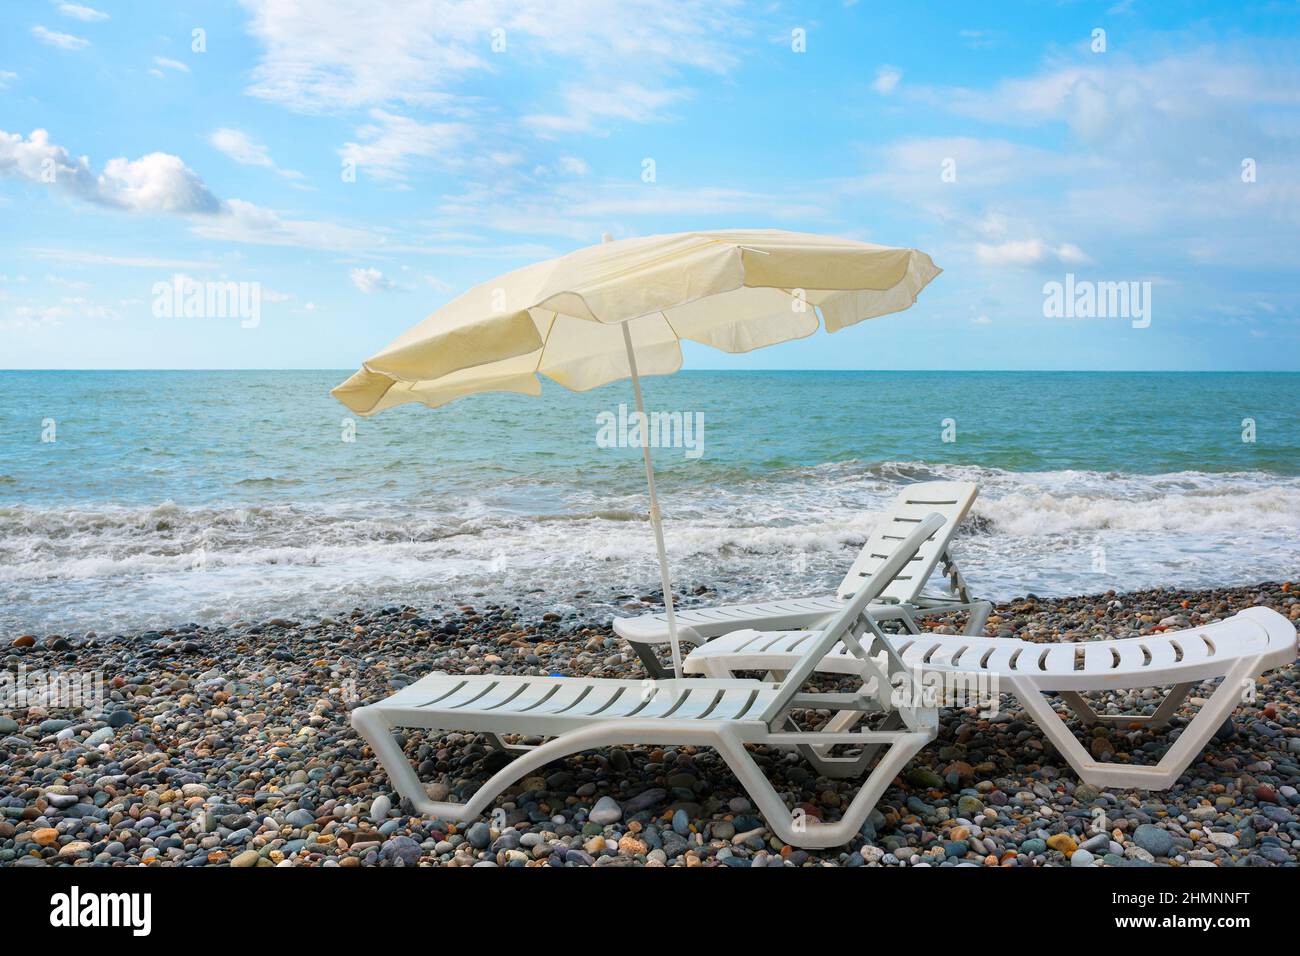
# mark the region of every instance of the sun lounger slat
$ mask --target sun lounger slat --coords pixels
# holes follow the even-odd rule
[[[1159,670],[1175,666],[1177,661],[1173,646],[1169,640],[1163,637],[1145,642],[1151,653],[1150,669]]]
[[[898,720],[856,740],[888,748],[868,772],[863,764],[822,753],[820,732],[788,728],[791,710],[821,706],[868,713],[882,703],[856,694],[809,694],[804,687],[813,667],[838,639],[858,627],[866,608],[907,559],[944,525],[942,515],[932,515],[914,531],[885,565],[879,578],[866,584],[795,658],[800,663],[779,684],[740,679],[673,679],[649,681],[552,677],[428,675],[389,699],[352,710],[352,725],[363,735],[400,794],[422,813],[459,822],[477,816],[506,788],[559,758],[593,748],[634,744],[701,746],[715,749],[747,789],[772,831],[786,843],[812,847],[838,846],[855,837],[876,801],[909,759],[936,735],[937,711],[927,704],[896,711]],[[513,761],[498,770],[462,805],[431,800],[392,730],[406,727],[430,730],[462,730],[490,736]],[[799,754],[826,776],[861,777],[856,793],[835,822],[806,821],[796,826],[787,805],[746,749],[746,744],[764,744],[779,726],[781,743],[797,744]],[[520,744],[511,738],[541,738],[541,743]],[[798,633],[790,643],[802,644],[808,636]],[[873,648],[879,649],[880,636],[872,635]]]
[[[1074,644],[1067,644],[1043,645],[1033,665],[1041,671],[1049,673],[1068,673],[1074,670],[1075,659]]]
[[[1215,624],[1187,630],[1129,638],[1057,644],[933,634],[886,636],[907,667],[927,673],[948,673],[982,669],[997,690],[1014,694],[1082,778],[1101,786],[1128,786],[1160,790],[1172,784],[1240,701],[1242,684],[1267,670],[1295,662],[1297,651],[1296,627],[1275,611],[1256,606]],[[1042,695],[1056,693],[1088,723],[1100,720],[1122,723],[1130,719],[1157,728],[1167,723],[1194,683],[1224,678],[1158,766],[1098,764],[1073,736]],[[686,672],[723,678],[742,663],[746,670],[786,671],[800,658],[783,650],[795,644],[791,633],[757,636],[751,631],[719,638],[692,651],[684,663]],[[1153,715],[1096,715],[1081,695],[1094,691],[1173,686]],[[838,654],[829,654],[822,669],[833,670]]]
[[[996,673],[1010,673],[1012,669],[1012,659],[1017,658],[1025,646],[1026,642],[1015,640],[1008,640],[991,649],[991,653],[982,656],[982,669],[988,671]]]
[[[484,682],[466,681],[458,691],[439,700],[430,700],[422,706],[435,706],[440,709],[454,709],[479,699],[492,691],[497,685],[497,681]]]

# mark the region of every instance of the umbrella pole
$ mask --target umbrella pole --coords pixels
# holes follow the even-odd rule
[[[649,439],[649,421],[646,415],[637,366],[628,322],[621,323],[630,369],[637,410],[642,424],[642,446],[650,504],[650,518],[654,529],[672,653],[674,675],[677,679],[682,677],[680,651],[671,584],[660,512],[655,488]]]

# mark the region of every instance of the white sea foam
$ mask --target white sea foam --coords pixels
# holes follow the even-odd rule
[[[423,606],[489,600],[608,613],[622,598],[658,588],[651,534],[643,524],[645,496],[601,496],[573,487],[546,498],[546,511],[466,502],[364,501],[220,508],[163,504],[140,508],[93,505],[78,508],[0,507],[0,630],[128,630],[189,621],[226,621],[263,615],[334,613],[352,606],[394,602]],[[729,599],[832,588],[901,482],[936,477],[979,481],[982,492],[955,548],[967,577],[980,594],[1000,598],[1031,592],[1055,595],[1157,586],[1202,587],[1293,577],[1300,569],[1295,542],[1300,529],[1300,480],[1258,473],[1138,475],[1075,471],[1019,473],[968,466],[844,462],[738,480],[732,487],[663,487],[668,546],[677,582],[709,584]]]

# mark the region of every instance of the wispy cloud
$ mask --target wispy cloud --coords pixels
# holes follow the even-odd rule
[[[889,65],[883,65],[877,69],[876,77],[872,85],[874,90],[882,95],[887,95],[893,92],[901,80],[902,72],[899,68]]]
[[[56,4],[59,13],[64,16],[84,22],[98,22],[110,19],[109,14],[88,6],[69,2],[60,2]]]
[[[1035,266],[1050,262],[1072,265],[1088,262],[1088,258],[1076,245],[1065,243],[1054,247],[1038,238],[1008,240],[998,243],[978,243],[975,248],[980,262],[993,265]]]
[[[29,247],[24,251],[38,258],[73,264],[156,269],[180,269],[199,270],[219,267],[219,263],[188,259],[151,257],[145,256],[125,256],[79,250],[44,247]]]
[[[460,91],[468,80],[526,64],[565,79],[559,109],[540,107],[554,95],[554,84],[539,84],[529,97],[532,128],[550,133],[585,132],[603,120],[643,122],[660,118],[664,106],[688,94],[670,79],[688,70],[722,75],[741,62],[734,43],[752,30],[753,15],[741,16],[734,4],[697,0],[577,0],[558,5],[546,0],[488,0],[451,6],[440,0],[375,0],[362,6],[345,0],[322,0],[307,6],[292,0],[240,0],[251,14],[247,30],[264,47],[248,90],[252,95],[304,112],[362,108],[392,109],[397,105],[443,111],[461,104]],[[564,70],[550,71],[558,63],[568,64]]]
[[[652,88],[633,83],[623,83],[602,89],[573,83],[562,91],[562,112],[527,115],[522,123],[542,134],[591,132],[612,121],[639,123],[662,121],[669,118],[666,107],[690,96],[690,90],[683,88]]]
[[[868,173],[841,188],[906,205],[909,215],[937,224],[956,253],[984,267],[1049,268],[1093,263],[1102,268],[1135,268],[1170,257],[1183,262],[1280,264],[1281,237],[1300,223],[1300,165],[1293,148],[1300,131],[1300,64],[1228,46],[1162,54],[1146,62],[1111,54],[1103,65],[1092,54],[1054,57],[1038,70],[1000,79],[985,87],[899,87],[898,96],[987,125],[985,136],[901,140],[867,150]],[[1262,155],[1270,157],[1270,174],[1246,181],[1242,163]]]
[[[190,67],[184,62],[175,59],[159,56],[155,56],[152,61],[161,69],[187,73],[191,72]]]
[[[72,51],[80,50],[90,45],[90,41],[81,37],[48,29],[42,25],[34,25],[31,30],[32,34],[43,43],[63,50]]]
[[[463,161],[467,147],[474,138],[473,130],[463,122],[421,122],[381,109],[374,109],[370,114],[373,121],[358,128],[356,132],[358,142],[347,142],[338,152],[345,162],[354,163],[360,175],[387,181],[403,180],[415,160],[424,159],[446,167]]]
[[[209,142],[226,156],[239,164],[269,169],[288,179],[302,179],[304,174],[294,170],[284,169],[278,166],[271,157],[268,148],[252,139],[247,133],[235,128],[221,128],[214,131],[209,138]]]
[[[223,215],[195,219],[191,227],[192,233],[203,238],[268,246],[289,246],[352,253],[370,252],[383,243],[384,238],[373,229],[343,225],[312,219],[300,219],[282,216],[277,212],[240,199],[230,199],[224,204]]]
[[[377,269],[371,268],[353,268],[349,274],[351,281],[355,287],[364,293],[369,294],[394,291],[398,289],[398,284]]]

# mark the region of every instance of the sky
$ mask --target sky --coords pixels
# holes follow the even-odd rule
[[[1293,2],[799,2],[745,4],[720,0],[480,0],[245,0],[226,2],[14,0],[0,32],[0,368],[351,368],[461,291],[511,269],[613,237],[713,228],[784,228],[926,250],[944,270],[910,311],[738,357],[688,344],[688,368],[1300,370],[1300,4]],[[258,293],[257,316],[168,315],[161,289],[173,282],[234,282]],[[1147,310],[1142,317],[1052,315],[1045,289],[1065,283],[1127,283]]]

